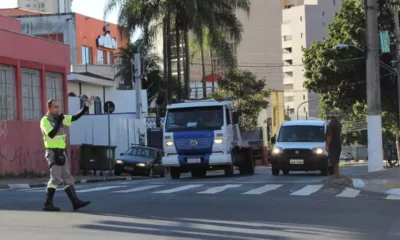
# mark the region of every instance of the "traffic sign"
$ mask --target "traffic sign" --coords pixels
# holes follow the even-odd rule
[[[111,101],[107,101],[106,103],[105,101],[104,108],[104,112],[108,114],[112,114],[115,110],[115,104]]]

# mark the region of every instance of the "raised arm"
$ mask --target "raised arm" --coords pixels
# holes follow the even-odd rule
[[[94,99],[93,95],[84,105],[82,109],[73,115],[71,117],[71,121],[75,121],[79,119],[88,111],[94,100]]]

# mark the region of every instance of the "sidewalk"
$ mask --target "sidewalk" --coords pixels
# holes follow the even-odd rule
[[[0,178],[0,189],[22,189],[38,187],[45,187],[50,177],[44,177],[42,178]],[[75,180],[75,184],[88,183],[100,182],[119,181],[126,180],[128,181],[138,179],[144,179],[140,176],[136,177],[126,176],[99,176],[87,175],[85,176],[74,176]]]
[[[386,194],[395,196],[400,198],[400,167],[394,167],[379,171],[357,175],[342,176],[338,179],[330,180],[330,183],[344,187],[350,187],[365,191]]]

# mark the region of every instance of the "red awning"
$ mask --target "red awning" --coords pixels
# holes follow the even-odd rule
[[[222,76],[217,74],[209,74],[211,75],[207,75],[205,78],[206,82],[212,82],[214,79],[214,83],[216,81],[220,81],[218,80],[222,79]]]

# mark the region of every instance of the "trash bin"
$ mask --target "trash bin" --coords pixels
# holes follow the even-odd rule
[[[110,159],[108,156],[109,146],[96,145],[86,144],[82,144],[80,148],[80,169],[85,176],[89,170],[94,171],[94,175],[96,175],[96,171],[100,171],[101,177],[103,171],[110,170],[110,160],[111,162],[111,170],[114,166],[115,152],[116,146],[110,146],[111,150]]]

